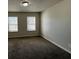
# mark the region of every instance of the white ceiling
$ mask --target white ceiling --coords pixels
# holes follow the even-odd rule
[[[30,0],[28,1],[32,4],[31,5],[27,7],[22,7],[24,6],[20,5],[20,1],[23,1],[21,0],[8,0],[8,11],[11,12],[40,12],[54,5],[60,1],[63,1],[61,0]]]

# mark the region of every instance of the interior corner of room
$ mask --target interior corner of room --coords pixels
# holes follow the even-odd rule
[[[21,6],[17,7],[18,5],[17,4],[19,3],[15,2],[17,1],[15,0],[14,1],[13,3],[12,2],[13,0],[10,0],[9,0],[9,4],[11,3],[12,3],[11,5],[9,5],[8,17],[9,16],[10,17],[18,17],[18,32],[9,32],[8,37],[10,38],[17,37],[21,37],[36,36],[40,36],[44,38],[50,42],[54,44],[64,50],[68,52],[69,53],[71,53],[71,0],[50,0],[50,2],[47,1],[48,0],[46,0],[47,2],[45,3],[44,0],[42,1],[43,0],[39,0],[34,2],[32,1],[34,0],[29,0],[34,3],[33,4],[33,6],[30,6],[26,7],[26,8]],[[35,22],[36,26],[36,30],[34,31],[27,31],[27,23],[28,19],[27,21],[28,17],[27,19],[28,16],[32,16],[30,17],[35,16],[36,18],[36,24]],[[36,4],[36,3],[38,3],[37,7]],[[14,6],[16,5],[17,5],[17,6]],[[48,2],[48,5],[47,3]]]

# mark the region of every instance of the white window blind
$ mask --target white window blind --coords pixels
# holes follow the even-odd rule
[[[27,31],[36,31],[36,17],[34,16],[27,16]]]
[[[18,30],[18,17],[8,17],[8,31],[11,32],[17,32]]]

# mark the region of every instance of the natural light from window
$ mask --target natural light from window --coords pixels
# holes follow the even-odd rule
[[[8,31],[11,32],[18,32],[18,17],[8,17]]]
[[[27,16],[27,31],[36,31],[36,17],[34,16]]]

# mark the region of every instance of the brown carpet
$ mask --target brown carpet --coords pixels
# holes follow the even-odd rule
[[[9,39],[8,44],[8,59],[71,59],[71,54],[68,53],[56,46],[48,41],[41,37],[28,37],[26,38],[17,38]]]

